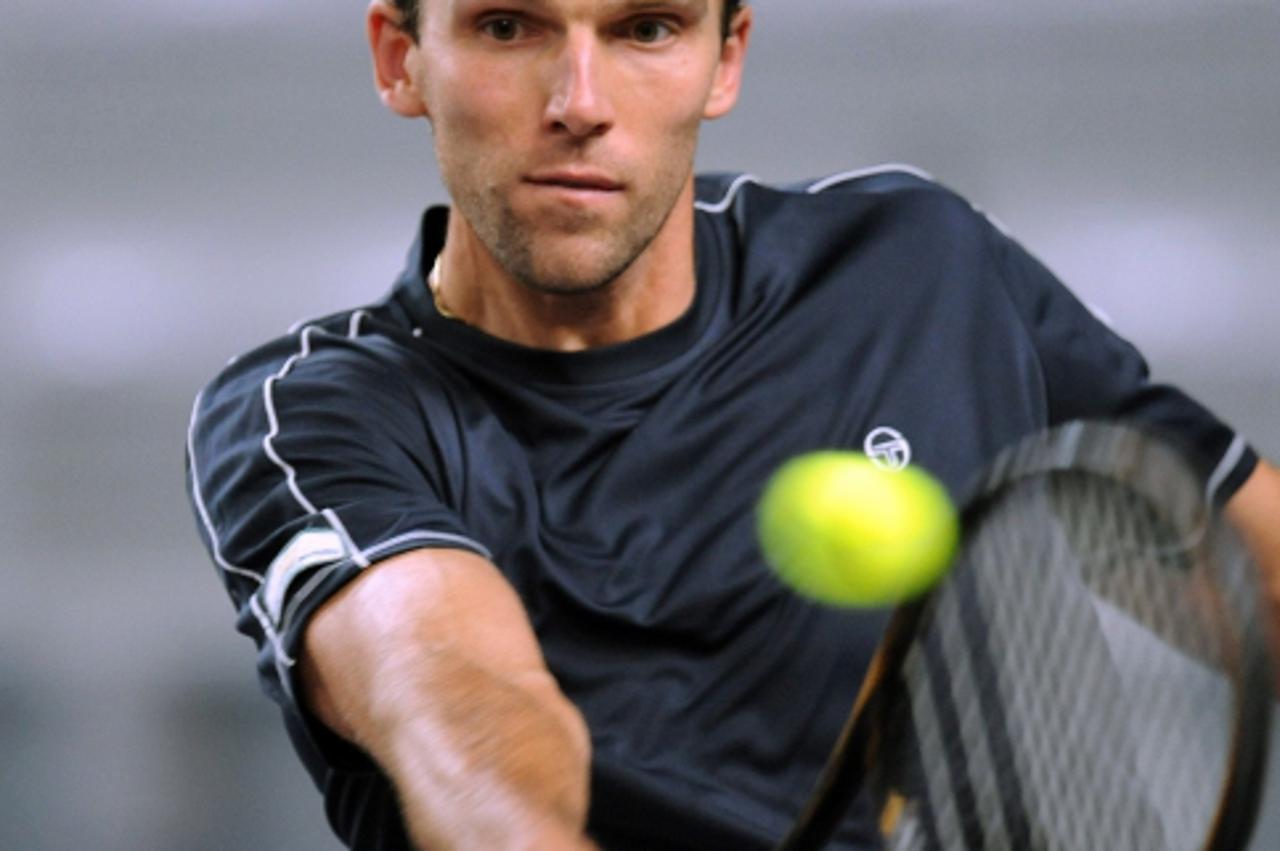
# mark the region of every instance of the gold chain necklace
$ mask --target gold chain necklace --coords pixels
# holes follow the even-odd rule
[[[426,284],[431,291],[431,301],[435,302],[435,312],[446,319],[451,319],[466,325],[467,321],[444,306],[444,299],[440,297],[440,258],[444,255],[443,251],[435,255],[435,261],[431,266],[430,274],[426,278]]]
[[[436,310],[442,317],[466,324],[465,320],[450,311],[443,301],[439,291],[441,278],[442,252],[436,255],[432,268],[428,276],[427,281]]]

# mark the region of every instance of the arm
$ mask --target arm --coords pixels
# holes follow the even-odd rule
[[[322,721],[366,750],[385,770],[396,787],[407,827],[414,843],[424,848],[585,849],[592,847],[583,834],[587,808],[590,746],[585,723],[547,671],[526,614],[515,592],[492,564],[477,555],[457,550],[417,550],[373,566],[315,612],[304,637],[300,674],[304,699]]]
[[[1261,584],[1270,614],[1267,626],[1272,654],[1277,693],[1280,696],[1280,469],[1264,461],[1259,461],[1258,466],[1227,504],[1227,515],[1241,533],[1259,565],[1261,574]]]

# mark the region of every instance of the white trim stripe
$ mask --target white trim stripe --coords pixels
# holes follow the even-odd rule
[[[280,616],[279,633],[272,627],[268,627],[272,635],[276,636],[275,646],[280,646],[279,635],[287,632],[300,607],[323,582],[336,571],[352,563],[363,572],[379,554],[414,541],[433,544],[445,543],[462,546],[493,561],[493,554],[484,546],[469,538],[445,532],[405,532],[364,550],[356,550],[346,529],[333,511],[325,509],[324,516],[348,545],[350,555],[319,568],[291,595]]]
[[[311,354],[311,333],[316,330],[316,326],[308,326],[301,330],[300,338],[301,343],[299,352],[287,359],[278,372],[267,378],[263,385],[263,395],[265,410],[268,418],[269,430],[262,440],[262,446],[265,454],[284,473],[289,490],[299,504],[309,514],[319,514],[319,510],[308,500],[298,484],[296,470],[277,453],[273,444],[274,439],[279,435],[280,428],[273,395],[273,390],[275,383],[286,376],[296,364]]]
[[[414,541],[430,544],[446,543],[472,550],[492,561],[492,553],[481,544],[464,536],[441,532],[417,531],[402,534],[363,550],[357,547],[345,525],[333,508],[318,509],[302,491],[295,468],[280,455],[274,444],[282,429],[274,398],[274,386],[314,351],[312,334],[327,333],[321,326],[299,323],[290,332],[300,334],[299,350],[285,361],[277,371],[263,381],[262,394],[268,429],[261,442],[264,455],[283,473],[290,493],[306,514],[322,516],[340,537],[349,556],[318,568],[289,599],[278,624],[274,624],[258,593],[251,595],[248,606],[271,646],[282,684],[288,690],[288,671],[297,661],[286,653],[283,638],[299,608],[325,579],[344,566],[353,564],[362,569],[367,568],[379,554]],[[215,562],[224,570],[253,579],[261,586],[265,580],[258,574],[230,564],[222,557],[215,532],[199,490],[199,479],[194,460],[194,434],[200,399],[197,395],[188,432],[188,446],[192,475],[194,502],[211,541]],[[363,319],[369,315],[368,311],[358,309],[349,317],[347,331],[349,340],[359,336]]]
[[[1206,487],[1206,495],[1210,502],[1214,501],[1215,496],[1227,478],[1234,470],[1245,453],[1246,443],[1244,439],[1237,434],[1231,444],[1211,476]]]
[[[281,637],[272,624],[268,615],[262,608],[259,597],[255,594],[249,598],[249,607],[262,628],[267,639],[271,643],[274,655],[277,661],[287,667],[292,667],[296,661],[285,652]],[[286,677],[281,676],[282,684]]]
[[[732,204],[739,190],[747,183],[760,184],[760,180],[752,174],[742,174],[732,181],[721,200],[715,203],[699,201],[695,202],[695,208],[710,213],[721,213],[727,210]]]
[[[817,194],[833,186],[870,176],[898,172],[908,174],[930,182],[936,182],[936,178],[927,172],[911,165],[899,163],[888,163],[839,173],[821,179],[807,186],[804,191],[808,194]],[[732,205],[742,187],[748,184],[763,185],[761,180],[754,175],[745,173],[733,179],[720,200],[715,202],[701,201],[695,202],[695,208],[708,213],[723,213]]]
[[[291,598],[281,615],[279,627],[281,633],[287,633],[299,607],[326,578],[336,571],[352,563],[351,559],[342,559],[316,569],[314,573]],[[292,665],[292,659],[287,664]]]
[[[264,406],[268,419],[269,429],[262,442],[264,452],[274,465],[284,472],[288,488],[296,501],[309,514],[322,513],[304,494],[298,482],[296,470],[278,454],[273,443],[280,431],[280,424],[275,405],[273,392],[275,384],[289,374],[299,361],[309,357],[313,350],[310,336],[315,332],[325,333],[320,326],[295,324],[295,329],[300,327],[300,351],[287,359],[278,372],[267,378],[263,385]],[[353,312],[349,318],[347,337],[354,340],[359,334],[362,321],[369,313],[361,308]],[[357,551],[353,545],[352,550]]]
[[[930,182],[936,182],[935,178],[930,174],[911,165],[898,163],[890,163],[839,173],[819,180],[807,187],[806,191],[810,194],[817,194],[833,186],[866,177],[895,172],[905,173]]]
[[[190,416],[187,439],[187,455],[191,476],[192,497],[200,519],[210,543],[213,559],[216,565],[226,572],[250,579],[261,585],[264,580],[259,574],[244,568],[229,563],[222,554],[218,537],[202,495],[194,444],[194,438],[199,410],[203,395],[203,391],[196,396]]]
[[[360,327],[363,319],[369,315],[368,311],[362,309],[354,310],[350,317],[347,335],[348,339],[354,339],[360,335]]]
[[[463,536],[450,533],[423,531],[415,531],[402,534],[382,542],[362,551],[361,555],[369,561],[376,559],[381,553],[407,543],[417,541],[427,544],[454,544],[473,551],[493,562],[493,555],[489,549],[472,539]]]
[[[341,538],[347,552],[351,554],[349,558],[362,568],[368,567],[370,562],[361,552],[354,542],[348,531],[336,512],[329,508],[325,508],[321,515],[327,520],[332,528]]]
[[[1010,228],[1000,219],[975,203],[970,206],[979,214],[981,215],[1004,236],[1011,239],[1016,239]]]

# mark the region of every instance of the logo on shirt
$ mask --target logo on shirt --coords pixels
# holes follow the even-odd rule
[[[865,454],[879,467],[890,470],[900,470],[909,465],[912,455],[910,444],[900,432],[890,427],[879,427],[871,431],[864,440],[863,449]]]

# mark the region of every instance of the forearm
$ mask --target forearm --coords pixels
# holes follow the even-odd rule
[[[553,681],[517,682],[447,655],[429,661],[408,659],[396,682],[375,692],[356,737],[393,778],[411,836],[423,848],[587,848],[581,838],[586,816],[589,740],[579,715],[558,692]],[[430,666],[429,683],[413,672]]]
[[[587,810],[590,746],[585,723],[545,669],[524,615],[509,588],[488,589],[474,601],[469,599],[476,577],[489,567],[470,564],[458,575],[389,564],[330,608],[320,610],[308,629],[302,674],[310,705],[328,725],[366,750],[394,782],[410,837],[421,848],[552,849],[590,848],[583,833]]]
[[[1277,695],[1280,695],[1280,470],[1264,460],[1228,504],[1228,516],[1240,531],[1259,567],[1260,581],[1268,623],[1266,625],[1272,654],[1274,679]]]

